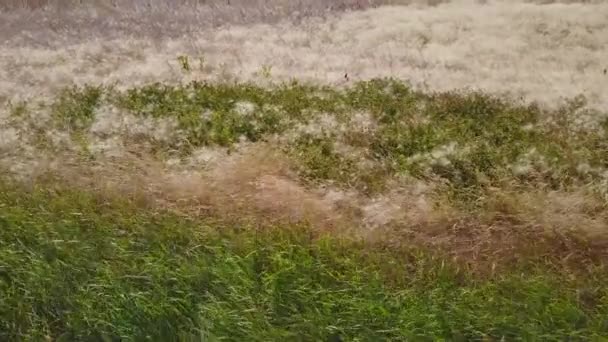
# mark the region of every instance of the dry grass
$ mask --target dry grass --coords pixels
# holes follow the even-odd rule
[[[255,145],[222,157],[204,168],[165,166],[154,157],[143,155],[137,147],[118,158],[101,157],[90,163],[77,156],[40,164],[25,182],[33,187],[46,186],[51,178],[56,185],[67,184],[73,189],[93,193],[104,202],[122,198],[151,212],[168,211],[192,219],[220,216],[224,222],[261,228],[305,224],[316,234],[362,239],[371,245],[392,248],[415,246],[448,256],[456,264],[478,274],[491,275],[529,260],[543,260],[575,273],[608,261],[607,205],[585,189],[568,191],[523,191],[503,187],[483,200],[483,207],[475,211],[465,211],[444,195],[444,191],[438,184],[424,183],[414,179],[403,179],[392,184],[389,191],[371,197],[357,191],[330,186],[314,187],[299,180],[290,161],[272,146]]]
[[[505,94],[553,106],[575,95],[584,94],[593,108],[606,108],[607,77],[602,70],[608,68],[604,56],[608,54],[608,5],[604,2],[535,3],[490,1],[483,4],[472,1],[454,1],[434,6],[425,5],[370,8],[374,4],[359,1],[329,2],[308,2],[266,3],[263,7],[251,2],[234,2],[229,7],[219,2],[202,5],[210,8],[193,11],[177,6],[166,9],[129,10],[126,2],[120,4],[121,10],[100,9],[14,11],[0,13],[2,49],[0,53],[0,94],[5,98],[41,96],[70,83],[114,83],[125,86],[155,81],[175,83],[194,79],[217,80],[237,79],[265,82],[267,76],[274,80],[298,79],[331,84],[344,84],[345,72],[351,81],[387,76],[409,80],[415,86],[431,90],[470,88]],[[191,71],[184,73],[176,59],[181,55],[190,57]],[[355,12],[339,10],[327,14],[326,9],[332,6],[342,8],[368,8]],[[289,13],[300,13],[302,18],[297,20]]]

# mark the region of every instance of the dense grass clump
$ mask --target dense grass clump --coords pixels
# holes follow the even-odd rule
[[[517,338],[551,340],[599,338],[608,334],[608,297],[605,272],[596,270],[577,280],[546,266],[524,266],[490,277],[474,276],[436,253],[412,248],[383,248],[352,240],[313,234],[306,226],[252,227],[224,223],[214,219],[186,219],[166,213],[144,211],[120,200],[101,199],[92,193],[61,189],[29,191],[3,183],[0,199],[0,339],[5,340],[37,339],[78,340],[286,340],[388,340],[435,339],[468,340],[472,339],[509,340]]]
[[[101,102],[101,98],[104,91],[103,87],[87,86],[80,88],[75,86],[71,88],[64,89],[52,107],[53,115],[59,125],[63,127],[77,131],[85,129],[89,127],[95,118],[95,109]]]

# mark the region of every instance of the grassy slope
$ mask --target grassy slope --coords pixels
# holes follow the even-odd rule
[[[140,207],[117,199],[104,199],[92,189],[67,190],[58,182],[46,180],[32,192],[7,179],[0,187],[0,336],[3,340],[50,338],[77,339],[111,337],[196,340],[208,336],[236,340],[302,340],[444,338],[452,339],[505,338],[561,339],[569,337],[599,337],[608,335],[608,297],[602,259],[582,260],[586,264],[574,273],[546,254],[507,264],[498,274],[479,274],[447,257],[445,253],[422,246],[392,247],[336,236],[320,236],[312,226],[230,223],[214,217],[179,218],[161,210]],[[292,160],[304,184],[326,183],[372,195],[386,192],[389,179],[404,175],[440,185],[436,193],[471,217],[488,211],[487,194],[497,191],[569,191],[585,185],[599,202],[605,194],[602,185],[608,155],[605,140],[606,122],[583,131],[575,121],[581,102],[555,112],[545,112],[535,106],[513,105],[487,95],[446,93],[429,95],[415,92],[399,81],[371,80],[342,91],[294,84],[268,89],[245,84],[165,86],[158,84],[122,92],[94,87],[69,89],[52,104],[38,108],[36,104],[14,105],[10,125],[25,126],[24,140],[48,153],[60,154],[64,146],[55,146],[45,133],[50,127],[70,133],[74,146],[81,146],[84,158],[97,158],[86,150],[102,108],[112,105],[124,116],[175,120],[180,131],[171,138],[158,139],[144,131],[127,138],[127,142],[146,142],[150,153],[160,156],[188,156],[194,149],[207,146],[234,146],[243,137],[254,143],[287,136],[300,125],[311,125],[320,129],[296,134],[277,145]],[[361,112],[369,114],[373,129],[363,132],[352,116]],[[39,126],[37,110],[49,110],[51,121]],[[601,220],[602,207],[586,213]],[[515,222],[502,211],[499,219]],[[363,166],[356,162],[363,157],[371,161]],[[344,153],[334,143],[350,146]],[[398,229],[411,229],[405,222]]]
[[[147,336],[155,340],[196,340],[204,336],[234,340],[331,340],[340,337],[344,340],[363,340],[424,338],[431,340],[446,338],[458,340],[487,337],[561,339],[567,337],[597,337],[608,333],[608,296],[605,286],[606,272],[593,270],[583,278],[573,280],[566,274],[538,265],[522,270],[515,269],[488,279],[474,277],[442,258],[427,251],[410,249],[387,249],[332,237],[313,237],[306,227],[264,227],[260,230],[203,219],[189,220],[167,214],[146,212],[117,201],[101,201],[93,195],[82,192],[41,189],[30,193],[3,184],[0,206],[0,290],[3,299],[0,303],[0,336],[5,340],[51,337],[69,340],[88,338],[117,337],[141,339]]]

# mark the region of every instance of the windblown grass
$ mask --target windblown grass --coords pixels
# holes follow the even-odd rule
[[[166,340],[403,339],[599,338],[607,333],[606,259],[606,121],[599,112],[587,111],[581,98],[558,110],[546,110],[532,104],[516,104],[483,93],[422,93],[397,80],[377,79],[340,89],[293,82],[269,88],[248,84],[194,83],[176,86],[154,84],[123,90],[102,86],[69,87],[49,103],[13,103],[2,127],[4,169],[9,171],[2,183],[0,206],[1,335],[3,339],[161,339]],[[48,164],[23,164],[29,158],[47,156]]]
[[[304,226],[255,227],[225,224],[215,219],[187,219],[161,212],[142,211],[119,199],[103,200],[91,193],[56,188],[52,190],[45,184],[31,192],[3,183],[0,204],[0,291],[3,299],[0,303],[0,336],[5,340],[29,339],[78,340],[86,339],[219,340],[301,340],[456,339],[529,339],[599,338],[607,333],[608,297],[605,286],[606,272],[591,267],[584,277],[570,278],[568,274],[541,263],[520,266],[491,278],[477,278],[435,252],[413,248],[386,248],[351,239],[317,235]]]
[[[605,109],[606,4],[600,1],[485,2],[417,0],[279,2],[236,1],[122,1],[117,3],[26,0],[0,3],[0,312],[0,340],[517,340],[600,340],[608,336],[608,141],[608,114]]]

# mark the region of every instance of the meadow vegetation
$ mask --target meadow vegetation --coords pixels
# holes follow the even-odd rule
[[[185,2],[180,5],[160,0],[139,8],[137,2],[77,5],[70,1],[4,2],[0,15],[10,26],[0,37],[0,193],[0,340],[115,341],[317,340],[321,341],[436,340],[604,340],[608,335],[608,117],[601,94],[605,87],[600,68],[605,28],[602,3],[549,5],[432,1],[345,1],[255,5],[260,3]],[[517,26],[503,45],[470,43],[476,34],[500,35],[488,19],[472,18],[474,30],[463,23],[472,6]],[[387,45],[370,50],[370,43],[384,38],[409,46],[402,52]],[[81,41],[94,26],[106,29],[97,45]],[[192,39],[194,24],[212,12],[221,20],[201,24],[199,40]],[[563,12],[569,30],[554,31],[553,15]],[[406,11],[414,11],[427,24],[401,20]],[[141,24],[139,34],[118,19],[127,17]],[[500,91],[510,87],[530,97],[507,96]],[[541,46],[523,57],[518,50],[528,44]],[[452,60],[435,59],[438,51],[451,51]],[[199,47],[222,46],[221,50],[196,54]],[[155,39],[154,19],[167,29]],[[553,55],[541,68],[529,61]],[[108,24],[100,27],[98,13],[108,13]],[[467,50],[468,65],[457,63]],[[584,88],[584,94],[557,101]],[[510,71],[500,70],[508,60],[513,62]],[[61,31],[58,17],[72,30]],[[529,72],[551,70],[547,77]],[[297,8],[302,13],[281,21]],[[251,5],[252,13],[235,14]],[[419,6],[379,6],[409,3]],[[482,59],[485,67],[470,66]]]
[[[605,270],[591,266],[578,277],[541,261],[492,276],[476,276],[437,253],[412,246],[390,247],[327,235],[313,234],[308,227],[298,225],[256,226],[229,224],[210,218],[186,218],[167,213],[142,210],[123,200],[104,201],[92,193],[45,186],[29,191],[2,183],[0,258],[2,262],[0,288],[2,292],[0,334],[4,340],[182,340],[387,340],[434,339],[467,340],[598,338],[606,335],[607,298]]]
[[[597,338],[606,334],[607,295],[605,283],[606,170],[608,155],[606,121],[580,122],[585,113],[581,97],[557,111],[544,110],[533,104],[516,104],[477,92],[422,93],[395,79],[374,79],[342,90],[294,82],[267,88],[245,83],[223,84],[194,83],[175,86],[152,84],[122,91],[102,86],[68,87],[51,103],[12,105],[10,122],[24,134],[20,138],[44,155],[54,154],[58,164],[20,183],[5,177],[2,182],[2,310],[4,339],[36,338],[81,339],[147,338],[176,340],[225,339],[428,339]],[[193,164],[193,156],[215,148],[221,159],[237,158],[241,164],[214,163],[204,158]],[[325,201],[301,215],[282,215],[310,198]],[[191,183],[178,186],[149,168],[162,169],[178,178],[188,171]],[[107,188],[107,181],[126,179],[141,185],[136,191],[119,182]],[[260,185],[274,176],[275,187],[295,187],[286,193]],[[338,200],[317,196],[319,186],[340,195]],[[427,186],[420,193],[406,192],[414,183]],[[242,171],[224,179],[230,165]],[[275,157],[250,159],[261,150]],[[153,162],[138,167],[130,166],[146,158]],[[424,207],[409,207],[409,203],[424,200]],[[39,124],[53,129],[34,129]]]

